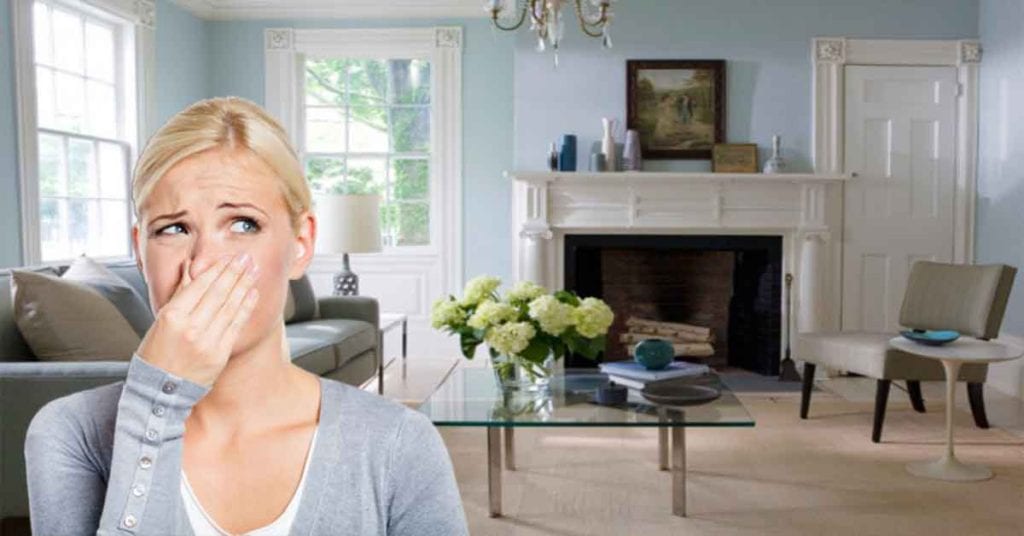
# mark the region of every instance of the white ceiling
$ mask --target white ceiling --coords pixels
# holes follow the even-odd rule
[[[199,17],[213,20],[279,18],[335,18],[352,19],[375,18],[444,18],[449,17],[472,18],[489,16],[485,9],[483,0],[171,0]]]

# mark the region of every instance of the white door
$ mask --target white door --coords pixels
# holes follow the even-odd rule
[[[903,67],[847,66],[845,72],[845,171],[854,175],[845,186],[842,328],[848,331],[891,331],[898,328],[899,312],[910,267],[917,260],[951,261],[954,247],[954,201],[957,75],[954,67]]]

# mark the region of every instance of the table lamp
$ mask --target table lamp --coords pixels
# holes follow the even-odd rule
[[[358,296],[358,277],[350,268],[349,253],[372,253],[381,251],[380,214],[380,196],[376,194],[358,195],[349,194],[313,193],[315,215],[317,219],[317,232],[315,248],[318,253],[343,255],[343,268],[334,278],[334,296]]]

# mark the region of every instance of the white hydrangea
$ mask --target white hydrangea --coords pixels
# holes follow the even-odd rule
[[[490,298],[493,292],[500,286],[501,282],[500,278],[489,276],[479,276],[467,282],[464,291],[463,297],[460,303],[464,307],[469,307],[477,305],[482,301]]]
[[[560,301],[552,295],[543,295],[534,299],[529,303],[528,310],[529,316],[538,322],[542,330],[552,335],[558,336],[573,324],[573,307]]]
[[[578,333],[584,337],[593,338],[607,333],[607,331],[614,319],[614,314],[608,305],[600,299],[589,297],[582,300],[579,306],[574,309],[572,316],[574,324]]]
[[[531,281],[520,281],[506,294],[506,299],[511,302],[528,302],[547,293],[545,288]]]
[[[492,348],[500,354],[512,356],[517,355],[528,347],[531,341],[536,334],[536,330],[530,322],[511,322],[493,327],[487,331],[485,338],[485,342]]]
[[[475,329],[483,329],[515,319],[518,314],[518,310],[510,304],[489,300],[481,301],[472,315],[466,324]]]
[[[433,328],[438,329],[447,326],[459,326],[465,321],[466,315],[466,311],[460,306],[458,302],[447,298],[440,298],[434,302],[431,313],[431,322]]]

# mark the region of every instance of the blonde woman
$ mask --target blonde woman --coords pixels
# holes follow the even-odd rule
[[[132,231],[134,248],[156,318],[130,362],[125,381],[80,392],[50,402],[36,414],[28,430],[25,449],[33,533],[50,536],[68,534],[431,535],[467,534],[466,522],[448,454],[435,428],[423,415],[370,393],[308,372],[291,363],[283,321],[289,279],[300,278],[313,257],[316,228],[309,190],[299,163],[281,127],[257,105],[236,97],[200,101],[170,119],[151,139],[137,161],[132,183],[137,222]]]

